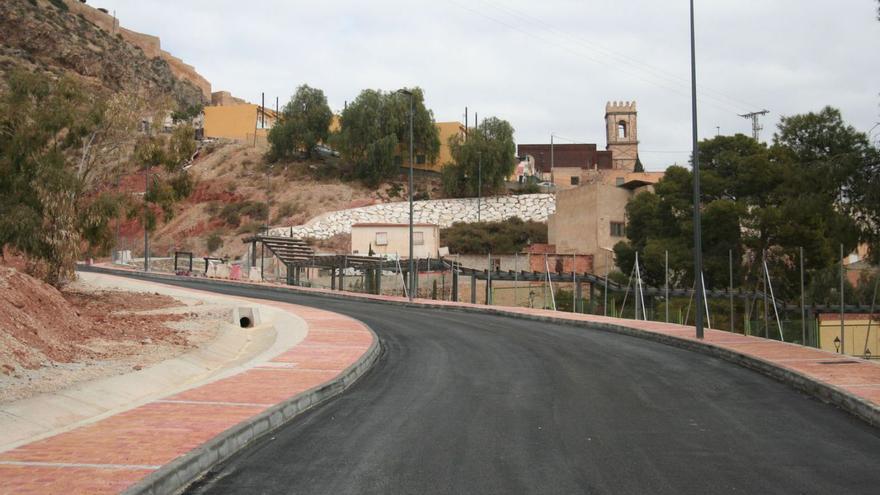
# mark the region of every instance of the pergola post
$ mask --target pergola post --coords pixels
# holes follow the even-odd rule
[[[340,267],[339,272],[339,278],[338,289],[341,291],[345,290],[344,289],[344,279],[345,263],[344,261],[342,267]]]
[[[491,305],[491,288],[492,284],[491,273],[491,268],[487,270],[487,274],[485,290],[485,305]]]
[[[471,302],[472,304],[476,304],[476,272],[473,272],[471,276]]]

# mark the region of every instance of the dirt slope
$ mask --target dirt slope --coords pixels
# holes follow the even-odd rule
[[[186,315],[176,314],[149,315],[132,313],[149,309],[166,308],[179,305],[173,298],[151,294],[113,293],[61,292],[47,284],[9,267],[0,266],[0,371],[8,375],[16,373],[20,369],[34,369],[55,364],[113,357],[118,350],[107,344],[113,342],[138,343],[146,339],[184,346],[187,338],[164,324],[184,319]]]

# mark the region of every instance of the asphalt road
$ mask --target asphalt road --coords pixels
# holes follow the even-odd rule
[[[425,493],[540,494],[606,493],[615,494],[807,493],[828,494],[880,493],[880,432],[839,410],[756,373],[708,356],[640,339],[574,327],[450,311],[413,309],[367,302],[342,301],[307,295],[283,295],[233,287],[224,293],[283,300],[351,315],[370,325],[380,337],[384,352],[374,368],[345,393],[311,410],[209,473],[188,494],[421,494]]]

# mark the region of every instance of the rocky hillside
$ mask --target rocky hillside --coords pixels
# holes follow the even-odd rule
[[[150,48],[150,37],[144,37],[144,43],[136,43],[136,33],[116,28],[110,30],[96,23],[104,14],[81,3],[62,0],[3,0],[0,6],[0,80],[8,72],[19,67],[56,76],[70,75],[86,82],[91,86],[113,92],[125,90],[141,92],[149,98],[171,96],[180,108],[187,108],[207,102],[205,88],[199,86],[199,76],[182,62],[158,50],[158,40],[153,38],[157,50],[148,54],[140,45]],[[203,80],[209,93],[211,86]]]

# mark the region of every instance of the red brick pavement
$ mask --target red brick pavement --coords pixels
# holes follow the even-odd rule
[[[160,467],[198,447],[222,432],[278,403],[335,378],[365,353],[373,342],[373,334],[360,322],[335,313],[289,304],[259,300],[260,304],[270,305],[297,314],[308,323],[308,333],[303,341],[269,361],[235,375],[155,401],[78,428],[4,452],[0,453],[0,494],[36,494],[63,493],[67,495],[119,493]]]

